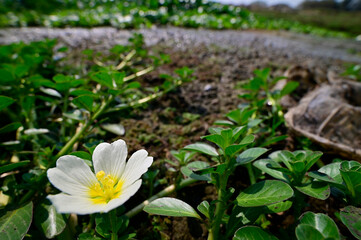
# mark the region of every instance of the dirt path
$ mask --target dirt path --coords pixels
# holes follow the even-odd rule
[[[172,60],[171,64],[160,69],[150,77],[156,77],[159,72],[171,73],[175,68],[186,66],[195,70],[196,80],[181,87],[182,101],[186,102],[185,110],[201,114],[214,113],[224,113],[228,110],[236,107],[239,102],[238,95],[239,91],[234,89],[238,81],[249,79],[252,75],[253,70],[258,68],[271,67],[273,76],[282,76],[289,67],[300,66],[319,82],[326,78],[329,71],[340,73],[344,71],[346,62],[361,63],[361,43],[354,40],[316,37],[310,35],[298,34],[282,31],[252,31],[189,29],[170,27],[136,30],[120,30],[109,27],[100,27],[91,29],[79,28],[67,28],[63,29],[51,28],[16,28],[0,29],[0,44],[7,44],[22,41],[26,42],[40,40],[47,38],[58,38],[59,47],[65,45],[70,48],[68,52],[75,57],[81,50],[89,48],[101,51],[106,51],[116,44],[125,44],[135,31],[142,33],[149,48],[156,49],[169,54]]]
[[[16,28],[0,29],[0,44],[5,44],[22,41],[26,42],[40,40],[47,38],[58,38],[59,47],[65,45],[70,48],[69,52],[75,57],[81,50],[89,48],[101,51],[106,51],[116,44],[125,44],[135,31],[143,34],[148,48],[157,49],[170,55],[173,63],[158,71],[170,73],[176,68],[186,66],[195,70],[196,80],[191,83],[182,86],[182,94],[185,100],[189,105],[187,110],[203,114],[211,112],[222,113],[236,106],[239,101],[237,97],[239,93],[235,88],[237,82],[251,77],[253,70],[259,68],[270,67],[274,76],[282,76],[288,68],[297,65],[309,72],[312,78],[319,79],[325,79],[330,70],[340,74],[345,68],[345,63],[361,63],[361,42],[348,39],[324,38],[301,34],[297,34],[283,31],[252,31],[189,29],[170,27],[135,30],[120,30],[109,27],[101,27],[92,29],[78,28],[67,28],[63,29],[51,28]]]
[[[315,58],[329,58],[334,60],[338,60],[361,63],[361,43],[353,40],[329,38],[324,38],[281,31],[241,31],[227,30],[223,31],[199,29],[187,29],[171,27],[159,28],[138,30],[145,36],[146,43],[149,45],[155,45],[160,43],[171,44],[176,48],[180,48],[202,44],[209,46],[214,45],[224,48],[234,47],[243,49],[273,50],[290,56],[301,55],[305,57]],[[16,28],[0,29],[0,44],[6,44],[21,41],[27,42],[47,38],[55,38],[69,46],[74,47],[107,47],[117,44],[124,44],[134,31],[124,30],[118,30],[114,28],[106,27],[100,27],[91,29],[77,28],[67,28],[63,29],[49,28]]]

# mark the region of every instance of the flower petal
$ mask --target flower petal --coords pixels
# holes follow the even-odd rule
[[[110,174],[118,178],[120,177],[124,169],[126,159],[127,155],[127,147],[124,141],[120,139],[112,143],[113,144],[103,143],[99,144],[95,149],[93,153],[93,162],[95,173],[97,173],[102,170],[107,174]]]
[[[116,208],[124,203],[139,190],[140,186],[141,186],[142,180],[138,180],[126,188],[122,190],[122,192],[119,198],[111,200],[107,205],[105,210],[103,211],[106,212],[107,212],[115,208]]]
[[[78,182],[73,178],[72,178],[58,168],[52,168],[47,171],[47,175],[50,182],[57,188],[63,192],[64,192],[71,195],[86,196],[87,195],[87,191],[89,191],[89,188],[83,185]]]
[[[89,198],[87,198],[76,196],[72,196],[67,194],[59,193],[61,194],[53,195],[49,195],[48,198],[56,208],[57,212],[62,213],[73,213],[81,215],[88,214],[90,214],[98,212],[104,212],[107,206],[106,204],[93,204]]]
[[[59,158],[56,163],[56,168],[48,169],[48,177],[51,183],[57,188],[65,192],[72,194],[76,187],[75,185],[79,185],[79,188],[77,190],[81,191],[81,190],[94,184],[97,180],[94,174],[91,170],[89,166],[81,159],[75,156],[70,155],[66,155]],[[64,180],[61,178],[64,177]]]
[[[130,185],[132,184],[141,177],[141,175],[145,173],[151,165],[153,161],[153,157],[148,157],[148,152],[145,150],[139,150],[133,154],[130,158],[127,163],[124,171],[121,177],[121,178],[124,183],[123,187],[126,188]]]

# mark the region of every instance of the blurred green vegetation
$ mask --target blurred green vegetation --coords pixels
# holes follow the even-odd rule
[[[307,9],[295,10],[287,12],[278,11],[272,10],[267,10],[265,9],[263,10],[254,11],[257,15],[271,19],[283,19],[287,21],[296,21],[302,24],[323,28],[335,31],[346,32],[351,35],[354,36],[361,34],[361,29],[360,25],[361,21],[361,11],[347,11],[331,9]]]
[[[256,14],[242,7],[225,5],[201,0],[166,0],[162,1],[152,0],[131,0],[127,1],[115,0],[85,0],[81,1],[69,0],[40,0],[36,1],[24,0],[0,0],[0,27],[15,27],[36,26],[59,27],[82,27],[111,26],[119,28],[134,28],[149,27],[153,25],[169,25],[193,28],[228,29],[279,29],[324,36],[345,37],[353,37],[359,34],[357,29],[358,18],[346,13],[341,15],[340,19],[336,18],[332,14],[314,18],[311,14],[307,15],[287,13],[283,14],[275,12],[260,12]]]

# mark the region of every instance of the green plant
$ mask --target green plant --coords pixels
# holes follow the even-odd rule
[[[283,181],[289,184],[295,191],[294,201],[295,211],[295,216],[299,217],[305,205],[304,199],[305,195],[323,200],[327,199],[330,194],[330,188],[328,184],[314,181],[308,177],[307,173],[314,164],[318,161],[322,154],[321,152],[303,151],[297,151],[293,152],[285,151],[279,151],[271,154],[268,159],[259,160],[253,163],[255,167],[275,178]]]
[[[209,156],[216,164],[210,167],[205,163],[197,169],[193,168],[187,166],[187,171],[182,171],[187,177],[210,182],[217,188],[218,199],[210,203],[206,201],[199,204],[198,209],[204,216],[209,230],[209,234],[208,239],[219,239],[221,233],[224,234],[225,229],[221,229],[221,225],[225,225],[227,230],[227,236],[233,236],[238,228],[255,221],[261,213],[256,208],[266,206],[270,208],[279,203],[292,197],[294,191],[287,184],[280,181],[271,181],[267,180],[255,184],[246,189],[240,191],[239,195],[232,202],[231,199],[236,190],[232,187],[228,187],[228,179],[237,166],[248,164],[267,151],[265,148],[252,148],[244,150],[245,147],[251,144],[254,140],[254,135],[246,135],[247,131],[247,127],[242,126],[231,129],[215,128],[210,129],[211,135],[204,136],[203,138],[217,145],[218,149],[204,143],[197,143],[186,146],[184,149],[202,153]],[[189,205],[177,199],[171,198],[161,198],[152,202],[144,208],[145,212],[156,214],[172,216],[184,216],[193,217],[203,220],[203,218]],[[247,222],[239,218],[243,214],[250,215]],[[227,209],[233,209],[231,217],[226,214]],[[284,211],[284,206],[279,210]],[[253,212],[249,209],[254,207]]]
[[[120,28],[132,28],[149,27],[155,24],[160,25],[171,24],[175,26],[179,26],[196,28],[201,27],[216,29],[282,29],[297,32],[326,36],[348,37],[355,34],[355,29],[348,28],[348,32],[332,30],[332,26],[326,26],[323,28],[318,25],[303,24],[297,21],[271,17],[266,17],[255,14],[239,6],[230,6],[212,2],[196,1],[174,1],[170,0],[162,1],[134,0],[125,2],[117,0],[111,1],[105,1],[96,0],[92,1],[68,1],[55,4],[50,0],[50,4],[44,1],[40,1],[30,6],[20,6],[23,4],[10,4],[5,8],[0,10],[0,26],[6,27],[29,26],[37,25],[50,27],[79,26],[85,27],[104,26],[112,26]],[[347,18],[347,22],[355,18]],[[30,7],[34,10],[29,11]]]
[[[358,81],[361,81],[361,65],[352,65],[348,67],[347,68],[343,73],[343,75]]]
[[[274,90],[273,88],[277,82],[285,77],[277,77],[273,79],[270,76],[270,68],[266,68],[261,70],[254,70],[255,77],[254,77],[245,83],[240,87],[248,92],[239,96],[241,98],[243,98],[249,101],[249,107],[256,110],[252,117],[258,119],[262,119],[265,124],[270,129],[266,129],[266,131],[269,131],[270,137],[264,142],[272,141],[272,138],[275,137],[276,132],[277,128],[284,124],[284,120],[282,108],[280,104],[281,98],[289,94],[297,88],[299,84],[298,82],[290,81],[285,84],[282,89],[278,89]]]
[[[94,236],[107,238],[110,230],[113,239],[120,233],[126,233],[127,220],[120,218],[116,226],[105,224],[107,216],[90,217],[85,225],[75,232],[65,228],[69,215],[58,214],[55,208],[44,200],[51,190],[46,173],[49,168],[54,167],[57,160],[66,153],[81,158],[91,166],[91,154],[105,134],[104,130],[115,136],[123,133],[119,124],[112,123],[112,116],[125,110],[129,110],[142,106],[174,89],[185,81],[190,81],[192,71],[185,68],[176,71],[179,77],[165,76],[161,85],[142,89],[140,82],[135,81],[169,60],[166,55],[151,56],[143,46],[143,37],[137,33],[129,41],[129,45],[113,47],[108,55],[86,51],[85,60],[95,62],[76,75],[65,75],[64,72],[70,67],[66,65],[66,59],[54,58],[55,41],[48,41],[25,44],[21,43],[0,47],[0,72],[2,76],[0,80],[0,111],[1,159],[0,163],[2,208],[0,220],[3,230],[12,238],[21,238],[28,232],[29,236],[45,236],[52,238],[63,233],[69,238],[73,238],[80,233],[84,233],[81,237]],[[95,232],[88,232],[88,228],[92,229],[93,221],[96,223]],[[114,209],[110,216],[114,219],[116,214]],[[38,226],[38,230],[33,227],[32,223]],[[57,64],[64,59],[62,66]],[[63,48],[57,51],[67,51]],[[17,226],[10,230],[10,226]],[[17,220],[23,218],[24,222]],[[70,71],[76,72],[77,68]],[[69,222],[68,227],[72,227]]]

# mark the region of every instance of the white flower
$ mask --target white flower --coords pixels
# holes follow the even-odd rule
[[[141,185],[141,175],[145,173],[151,165],[153,161],[153,157],[148,157],[147,151],[143,150],[139,150],[133,154],[126,163],[127,153],[127,148],[126,143],[122,140],[118,140],[110,144],[106,143],[102,143],[97,146],[93,153],[93,163],[95,175],[85,161],[75,156],[70,155],[62,156],[57,160],[56,167],[48,170],[47,174],[50,181],[54,186],[63,192],[56,195],[49,195],[48,197],[56,208],[58,212],[63,213],[89,214],[97,212],[107,212],[121,205],[137,192]]]

